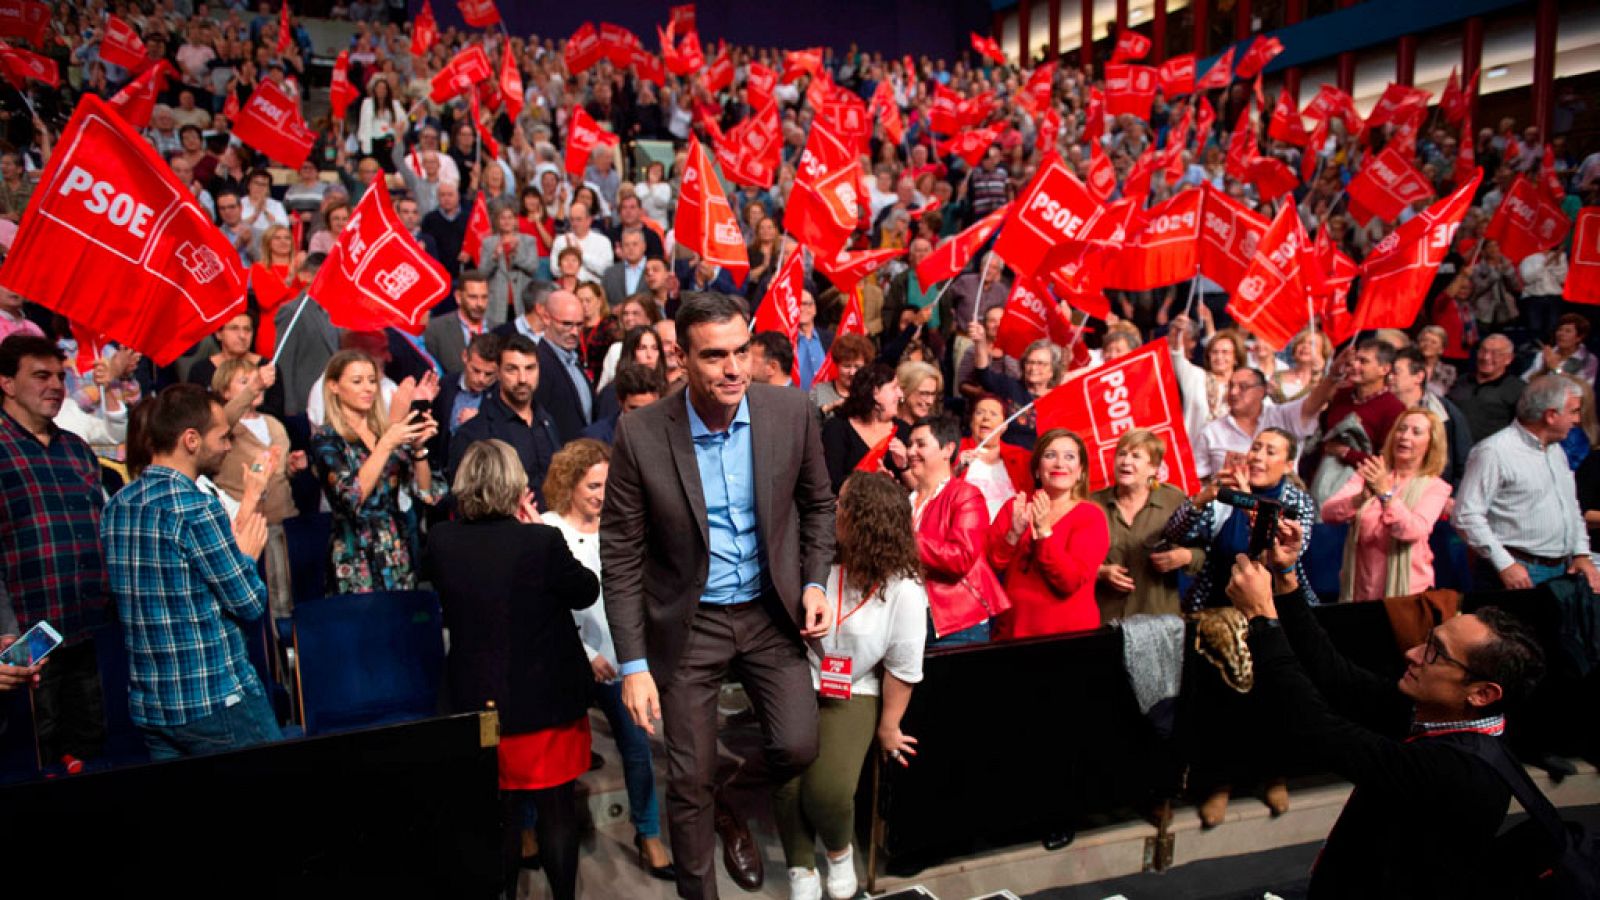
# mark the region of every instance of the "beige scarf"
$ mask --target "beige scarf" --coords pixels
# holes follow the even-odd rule
[[[1412,546],[1411,542],[1400,542],[1389,536],[1389,548],[1386,554],[1386,571],[1384,597],[1404,596],[1410,593],[1409,580]],[[1371,496],[1357,509],[1355,518],[1351,521],[1343,553],[1342,572],[1349,574],[1341,579],[1340,602],[1352,602],[1356,578],[1356,556],[1361,520],[1368,508],[1379,503],[1377,496]],[[1398,492],[1397,500],[1408,509],[1415,508],[1433,477],[1412,476]]]

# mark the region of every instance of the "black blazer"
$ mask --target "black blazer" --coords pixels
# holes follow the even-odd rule
[[[483,710],[491,700],[499,711],[502,730],[508,734],[523,734],[567,723],[586,715],[593,676],[571,612],[594,604],[600,588],[596,576],[573,557],[560,531],[542,524],[523,524],[511,518],[442,522],[429,531],[424,567],[440,596],[444,623],[452,637],[448,665],[452,712]]]
[[[538,344],[539,379],[535,394],[536,404],[548,413],[555,426],[558,439],[558,447],[579,437],[593,419],[585,416],[578,390],[560,357],[548,341],[540,340]],[[591,383],[588,388],[592,410],[595,397]]]

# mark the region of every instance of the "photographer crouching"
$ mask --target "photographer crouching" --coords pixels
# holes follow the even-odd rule
[[[1541,650],[1523,624],[1493,606],[1446,620],[1406,653],[1407,669],[1396,684],[1354,665],[1337,651],[1310,611],[1306,587],[1296,571],[1304,530],[1291,516],[1283,518],[1274,544],[1257,560],[1238,553],[1225,593],[1249,621],[1249,643],[1263,720],[1275,723],[1285,738],[1355,785],[1313,868],[1309,897],[1510,897],[1507,880],[1538,877],[1539,860],[1530,874],[1522,858],[1494,840],[1507,812],[1511,791],[1490,760],[1511,760],[1498,739],[1506,727],[1501,708],[1530,693],[1544,669]]]

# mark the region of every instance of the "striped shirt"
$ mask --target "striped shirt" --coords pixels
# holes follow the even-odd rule
[[[1470,732],[1494,736],[1502,736],[1505,730],[1505,718],[1501,715],[1497,714],[1466,721],[1436,723],[1416,721],[1412,723],[1407,741],[1455,733]]]
[[[1517,562],[1510,549],[1534,556],[1562,559],[1589,553],[1588,533],[1578,506],[1575,479],[1559,443],[1544,444],[1519,423],[1514,422],[1480,442],[1469,454],[1452,515],[1458,532],[1477,555],[1486,559],[1498,572]]]
[[[140,726],[175,727],[206,717],[238,702],[245,693],[262,694],[259,679],[249,661],[240,624],[262,616],[266,591],[254,561],[237,548],[226,513],[218,500],[202,492],[190,478],[168,467],[152,466],[106,505],[102,527],[108,573],[124,628],[130,666],[130,710],[133,721]]]

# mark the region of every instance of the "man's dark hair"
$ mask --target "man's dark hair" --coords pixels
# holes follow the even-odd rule
[[[20,363],[23,358],[52,358],[58,361],[65,361],[66,356],[55,343],[47,338],[32,335],[16,334],[0,342],[0,376],[11,378],[15,378],[20,370]]]
[[[537,356],[538,345],[530,338],[519,333],[507,337],[498,349],[495,358],[497,363],[502,362],[505,354],[513,352],[530,356]]]
[[[1464,662],[1478,676],[1499,685],[1502,691],[1502,700],[1483,709],[1485,713],[1498,712],[1503,706],[1514,706],[1531,694],[1545,672],[1544,654],[1531,629],[1519,619],[1495,606],[1485,606],[1472,612],[1493,634],[1488,641],[1466,652]]]
[[[785,375],[792,377],[795,360],[793,346],[785,334],[775,331],[764,331],[752,336],[751,345],[759,345],[766,359],[777,367]]]
[[[201,129],[192,124],[186,124],[179,127],[178,132],[180,137],[192,131],[197,137],[202,137]]]
[[[665,393],[666,388],[665,381],[655,369],[636,363],[628,362],[618,367],[614,380],[616,395],[619,402],[630,397],[653,393],[659,396]]]
[[[310,267],[318,270],[327,258],[328,254],[324,252],[309,253],[304,259],[302,264],[302,268]]]
[[[462,269],[459,274],[455,286],[457,290],[463,289],[468,282],[488,284],[489,278],[485,272],[477,269]]]
[[[686,353],[690,350],[692,329],[700,323],[722,323],[737,318],[749,322],[749,313],[744,301],[736,296],[713,292],[687,292],[681,295],[681,303],[674,318],[679,341]]]
[[[954,445],[959,446],[961,438],[961,426],[959,422],[954,416],[947,413],[939,413],[919,418],[913,425],[911,431],[921,428],[927,428],[939,446]]]
[[[144,422],[143,442],[152,454],[170,453],[174,450],[178,441],[186,431],[193,429],[203,433],[211,424],[213,404],[220,406],[220,401],[210,392],[197,384],[179,383],[163,389],[152,402],[153,406]]]
[[[1419,372],[1424,371],[1427,366],[1427,360],[1423,353],[1414,346],[1408,346],[1395,352],[1394,361],[1405,360],[1412,370]]]
[[[1364,339],[1357,344],[1357,351],[1372,351],[1379,365],[1392,366],[1397,353],[1396,348],[1388,342],[1375,337],[1369,337]]]
[[[502,347],[506,339],[503,335],[498,335],[491,332],[484,332],[474,336],[467,349],[470,354],[486,361],[497,361]]]

